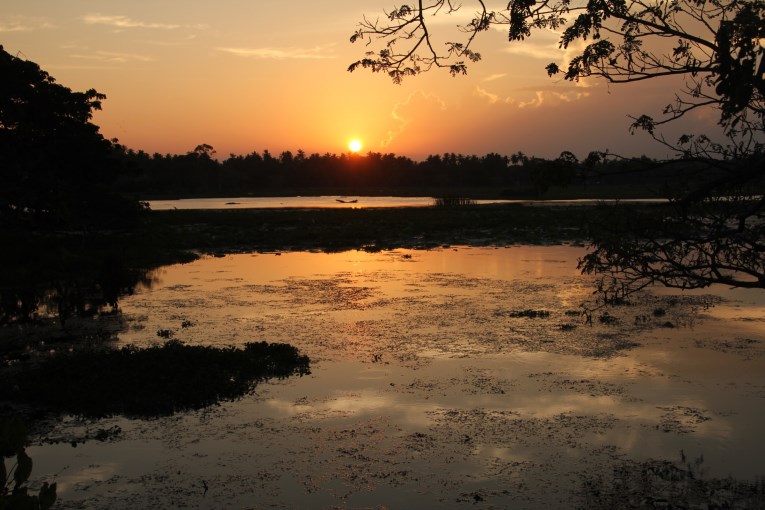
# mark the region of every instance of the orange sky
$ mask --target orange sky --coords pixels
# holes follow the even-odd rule
[[[220,156],[260,151],[343,152],[351,138],[363,140],[364,150],[391,152],[419,159],[429,154],[448,152],[471,154],[523,152],[549,158],[569,149],[582,158],[591,150],[609,150],[625,155],[667,156],[667,152],[644,135],[630,135],[628,114],[657,114],[673,97],[671,83],[655,81],[639,85],[608,86],[595,80],[582,87],[547,77],[543,67],[551,61],[564,62],[565,54],[557,48],[555,33],[537,34],[527,41],[509,44],[501,31],[488,32],[477,48],[485,59],[469,67],[469,75],[455,78],[436,70],[394,86],[386,77],[361,70],[348,74],[347,65],[363,56],[364,44],[349,44],[349,37],[364,14],[376,16],[389,6],[384,0],[291,1],[255,0],[180,1],[4,0],[0,4],[0,42],[6,50],[38,63],[61,83],[76,90],[95,88],[109,97],[95,119],[105,137],[115,137],[129,147],[153,153],[186,153],[202,142],[214,146]],[[695,127],[715,131],[715,117],[695,117],[687,121]],[[434,27],[447,31],[449,18]],[[671,139],[683,129],[676,125]]]

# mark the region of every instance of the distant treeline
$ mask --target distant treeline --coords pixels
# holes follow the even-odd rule
[[[494,188],[497,194],[525,196],[541,196],[552,187],[645,184],[663,185],[668,177],[686,173],[688,165],[673,169],[646,157],[626,159],[611,157],[594,151],[581,161],[571,152],[563,151],[557,159],[545,159],[527,156],[521,152],[508,156],[492,153],[482,156],[455,154],[432,155],[419,162],[403,156],[370,152],[365,155],[347,154],[310,154],[286,151],[274,156],[267,150],[246,155],[231,155],[225,160],[217,160],[212,146],[204,144],[183,155],[150,154],[115,145],[125,164],[117,183],[120,191],[142,196],[175,195],[220,195],[274,193],[280,190],[310,189],[314,188],[351,190],[394,189],[437,189]]]

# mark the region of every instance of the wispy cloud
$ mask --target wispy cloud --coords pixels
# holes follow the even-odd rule
[[[484,82],[489,82],[506,77],[509,74],[505,73],[496,73],[498,74],[493,74],[485,77],[481,80]]]
[[[23,16],[12,16],[0,21],[0,33],[17,32],[27,32],[44,29],[49,29],[55,26],[48,21],[40,18],[34,18]]]
[[[551,43],[548,41],[543,41],[535,44],[530,38],[521,44],[517,43],[510,43],[503,51],[513,55],[523,56],[551,61],[556,61],[565,57],[565,51],[559,48],[557,41]]]
[[[284,60],[291,59],[303,59],[312,60],[333,59],[337,56],[327,53],[334,44],[319,46],[312,48],[274,48],[270,47],[252,48],[243,48],[221,47],[217,48],[218,51],[229,53],[236,56],[248,58]]]
[[[103,62],[118,63],[125,63],[130,61],[149,62],[156,60],[151,57],[144,55],[125,53],[102,51],[98,51],[91,54],[73,54],[69,56],[72,58],[86,60],[91,60]]]
[[[544,91],[537,91],[534,98],[527,101],[522,101],[518,103],[518,108],[522,109],[531,107],[536,108],[542,106],[545,102],[546,97]]]
[[[497,94],[492,93],[478,86],[476,86],[473,92],[474,96],[487,100],[491,104],[495,104],[500,102],[508,104],[511,104],[515,101],[511,98],[507,97],[503,99]]]
[[[520,102],[518,104],[518,108],[536,108],[541,106],[544,104],[548,104],[551,106],[562,103],[569,103],[583,99],[590,96],[589,92],[572,91],[560,93],[561,92],[555,92],[537,91],[534,98],[528,101]]]
[[[432,113],[436,111],[445,111],[448,105],[440,98],[433,94],[426,93],[421,90],[416,90],[410,94],[406,100],[395,105],[392,110],[391,116],[399,125],[397,129],[389,130],[387,139],[381,142],[381,147],[384,148],[390,145],[398,136],[402,134],[415,117],[420,116],[426,118],[433,118]]]
[[[577,90],[571,90],[563,92],[544,90],[534,90],[534,97],[524,101],[517,101],[510,97],[501,98],[499,95],[486,90],[480,87],[476,86],[473,92],[474,96],[485,100],[490,104],[496,104],[500,103],[504,104],[513,105],[520,109],[533,108],[537,108],[543,105],[550,106],[555,106],[562,103],[569,103],[589,97],[590,93],[585,91]]]
[[[578,40],[574,41],[565,49],[560,47],[560,41],[563,34],[562,31],[547,29],[534,31],[532,36],[522,41],[511,42],[502,50],[506,53],[551,61],[564,62],[568,62],[577,54],[581,51],[586,44]]]
[[[173,47],[182,46],[190,44],[197,39],[197,34],[190,34],[180,39],[174,40],[164,40],[150,39],[140,40],[141,43],[150,45],[159,46]]]
[[[565,48],[560,48],[560,40],[562,32],[548,29],[534,32],[532,36],[521,43],[517,42],[512,42],[502,50],[509,54],[528,57],[557,63],[564,69],[576,56],[580,55],[589,41],[577,40],[573,41]],[[585,77],[575,82],[577,87],[584,88],[594,87],[597,79]]]
[[[120,15],[106,15],[95,13],[83,16],[82,20],[87,24],[96,25],[105,25],[120,29],[139,28],[150,29],[173,30],[183,28],[204,29],[208,27],[202,24],[192,25],[186,25],[167,23],[149,22],[133,19],[129,17]]]

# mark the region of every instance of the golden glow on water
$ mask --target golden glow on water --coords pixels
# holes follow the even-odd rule
[[[426,251],[252,254],[210,258],[158,270],[159,283],[121,302],[128,327],[120,341],[142,345],[155,342],[157,329],[169,329],[187,343],[234,345],[263,340],[293,343],[312,359],[312,375],[258,386],[254,395],[210,409],[144,423],[114,419],[98,426],[121,425],[123,439],[106,445],[91,443],[77,449],[78,457],[55,447],[30,447],[37,474],[58,473],[63,501],[85,500],[92,506],[108,508],[122,489],[143,480],[136,504],[164,495],[167,484],[216,476],[207,497],[239,508],[255,493],[264,505],[295,507],[371,506],[406,500],[422,507],[461,508],[456,499],[479,479],[482,489],[497,495],[510,485],[516,489],[496,501],[498,506],[566,508],[576,487],[568,482],[584,469],[610,472],[619,459],[673,459],[681,449],[690,458],[705,456],[705,476],[758,477],[765,448],[759,428],[765,419],[765,333],[760,317],[763,298],[713,288],[726,301],[710,309],[698,306],[700,296],[645,295],[629,306],[610,309],[617,323],[585,325],[576,312],[593,289],[575,268],[584,247],[551,246],[500,248],[454,248]],[[148,475],[132,461],[131,451],[151,443],[144,465],[160,467]],[[94,465],[109,466],[110,485],[85,482]],[[548,310],[549,318],[514,316],[524,310]],[[737,320],[714,311],[735,305]],[[75,420],[58,425],[61,432],[82,426]],[[659,321],[651,314],[659,305],[667,309]],[[335,490],[338,479],[344,484],[342,497]]]

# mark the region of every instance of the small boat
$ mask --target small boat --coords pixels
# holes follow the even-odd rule
[[[356,199],[352,200],[348,200],[348,201],[340,199],[336,199],[337,202],[342,203],[346,203],[351,204],[356,203],[359,201]]]

